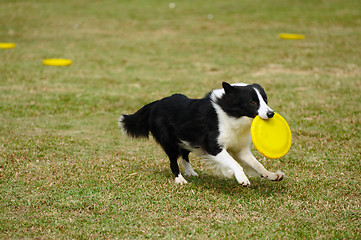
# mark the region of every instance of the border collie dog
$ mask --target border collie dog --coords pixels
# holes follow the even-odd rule
[[[281,181],[285,175],[281,170],[274,173],[267,170],[252,154],[250,150],[251,139],[250,134],[250,128],[253,118],[258,115],[263,119],[268,119],[274,117],[274,112],[267,104],[267,97],[263,88],[257,84],[250,85],[241,83],[233,84],[222,82],[222,89],[213,90],[201,99],[191,99],[179,93],[147,104],[135,113],[130,115],[124,114],[120,116],[118,123],[123,132],[130,137],[141,137],[148,138],[150,131],[158,143],[162,146],[170,161],[170,167],[177,184],[187,184],[181,173],[176,159],[181,155],[184,174],[190,176],[198,176],[189,163],[189,153],[193,152],[209,162],[215,172],[228,178],[235,177],[239,184],[246,186],[251,184],[246,175],[262,177],[272,181]]]

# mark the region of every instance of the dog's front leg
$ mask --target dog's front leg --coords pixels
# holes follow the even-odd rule
[[[279,170],[275,173],[268,171],[253,155],[249,149],[247,149],[238,153],[238,159],[240,163],[244,168],[247,174],[251,175],[255,176],[254,175],[265,178],[272,181],[280,181],[286,176],[283,172]]]
[[[223,166],[232,170],[234,174],[236,179],[241,185],[246,187],[250,185],[250,183],[243,170],[243,169],[235,159],[224,149],[222,149],[222,151],[216,155],[208,155],[207,157],[211,160]]]

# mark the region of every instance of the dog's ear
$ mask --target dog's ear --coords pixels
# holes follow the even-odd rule
[[[228,94],[232,93],[234,89],[230,84],[226,82],[222,82],[222,86],[224,89],[226,94]]]

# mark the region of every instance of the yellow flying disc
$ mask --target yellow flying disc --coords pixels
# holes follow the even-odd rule
[[[43,62],[44,65],[55,66],[68,66],[72,64],[72,60],[68,59],[47,59],[43,60]]]
[[[278,36],[282,39],[295,40],[305,39],[305,36],[301,34],[292,34],[286,33],[282,33]]]
[[[16,44],[14,43],[0,43],[0,48],[3,49],[15,48]]]
[[[289,150],[291,146],[292,141],[292,137],[290,128],[285,119],[279,114],[275,113],[273,118],[265,120],[262,119],[258,116],[255,117],[251,125],[251,137],[254,145],[257,150],[264,156],[272,159],[276,159],[284,156]]]

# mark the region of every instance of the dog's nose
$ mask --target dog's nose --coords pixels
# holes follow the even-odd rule
[[[272,118],[274,116],[274,112],[273,111],[269,111],[268,110],[267,115],[268,118]]]

